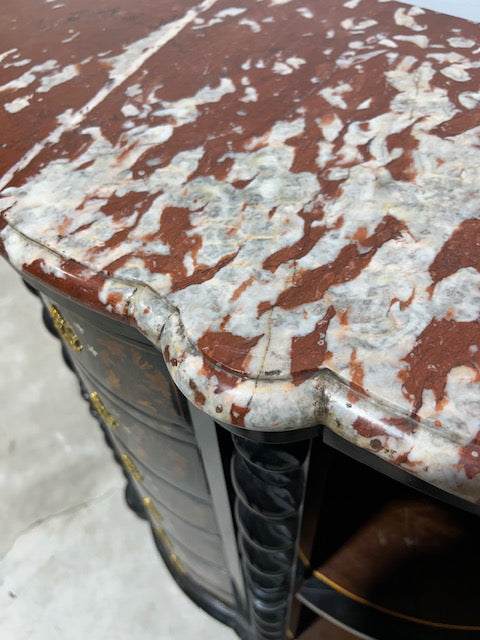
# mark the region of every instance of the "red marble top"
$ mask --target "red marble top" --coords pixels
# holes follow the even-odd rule
[[[0,100],[1,250],[14,266],[90,306],[132,321],[163,351],[175,381],[191,400],[218,419],[251,429],[290,429],[325,422],[342,436],[441,487],[475,502],[480,499],[479,349],[480,269],[480,28],[472,22],[386,0],[269,0],[233,3],[220,0],[160,2],[153,0],[22,1],[2,4]]]

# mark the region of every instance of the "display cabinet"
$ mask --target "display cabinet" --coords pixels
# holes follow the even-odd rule
[[[55,6],[29,2],[6,6],[2,35],[0,242],[1,252],[43,303],[43,322],[59,338],[63,355],[126,478],[126,502],[150,526],[157,548],[173,578],[195,603],[233,628],[242,640],[455,639],[480,636],[477,575],[480,486],[480,219],[480,30],[458,3],[449,15],[401,3],[378,0],[261,1],[235,6],[223,0],[127,3],[122,0],[84,1]]]

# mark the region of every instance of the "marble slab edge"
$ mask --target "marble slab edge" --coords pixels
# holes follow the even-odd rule
[[[293,378],[278,378],[273,375],[253,378],[239,375],[210,360],[188,339],[179,309],[171,302],[168,295],[161,296],[146,284],[92,272],[88,267],[68,260],[68,276],[65,272],[65,259],[9,226],[9,243],[20,245],[22,250],[8,253],[0,239],[0,251],[18,272],[26,274],[72,299],[81,300],[87,307],[134,325],[162,353],[173,380],[188,400],[215,420],[248,430],[268,432],[301,429],[322,424],[350,443],[442,490],[474,504],[479,504],[480,488],[480,443],[450,437],[428,421],[414,419],[394,405],[360,391],[327,368]],[[33,256],[28,263],[15,262],[14,256]]]

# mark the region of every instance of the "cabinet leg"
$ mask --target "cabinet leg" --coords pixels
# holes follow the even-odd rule
[[[306,441],[287,445],[261,444],[233,435],[235,450],[231,464],[231,476],[235,494],[235,517],[238,530],[238,540],[242,565],[247,587],[247,596],[252,629],[252,640],[284,640],[288,637],[287,630],[294,589],[298,539],[305,491],[306,469],[308,463],[310,443]]]

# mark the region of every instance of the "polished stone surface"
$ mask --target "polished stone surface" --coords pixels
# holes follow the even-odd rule
[[[203,639],[234,640],[235,634],[199,610],[177,587],[165,568],[153,544],[148,527],[128,509],[123,498],[124,479],[104,442],[100,429],[88,412],[87,404],[80,398],[77,381],[62,363],[58,341],[51,337],[41,323],[39,303],[23,286],[15,273],[3,261],[0,265],[0,336],[0,487],[1,509],[0,549],[0,638],[7,640],[128,640],[135,638],[146,640]]]
[[[14,7],[4,28],[7,45],[2,61],[2,125],[9,134],[4,155],[2,242],[8,259],[19,268],[92,306],[130,318],[164,353],[174,379],[186,395],[211,416],[248,429],[294,429],[323,422],[346,439],[442,488],[476,503],[480,498],[480,433],[479,429],[480,309],[480,166],[479,133],[480,27],[474,23],[395,2],[357,0],[314,2],[274,0],[235,6],[225,0],[207,0],[196,6],[184,0],[156,7],[148,0],[127,7],[123,0],[107,0],[87,15],[76,5],[45,5],[19,17]],[[113,27],[101,39],[93,15],[107,16]],[[46,28],[27,42],[20,37],[41,23]]]

